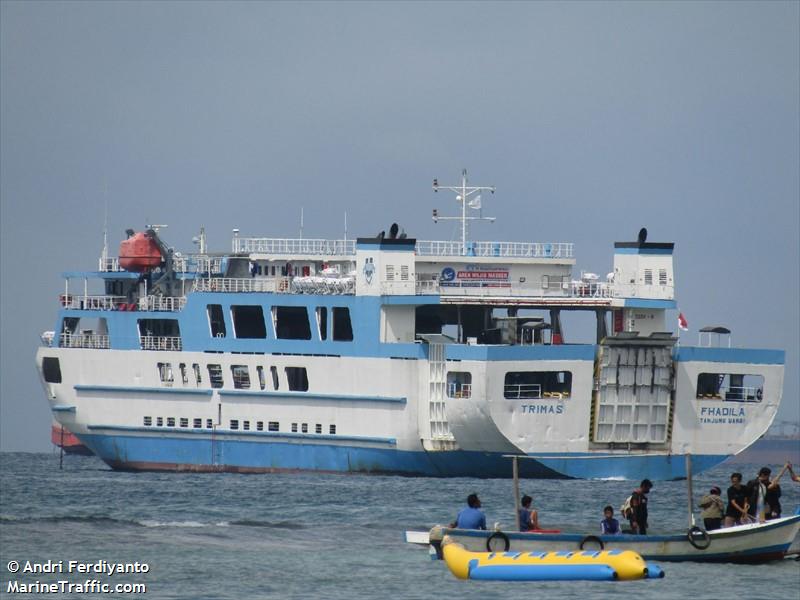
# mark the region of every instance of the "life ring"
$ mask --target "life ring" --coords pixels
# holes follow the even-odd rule
[[[703,528],[697,526],[693,526],[688,530],[687,535],[688,539],[691,545],[697,549],[704,550],[710,546],[711,540],[709,533]],[[700,533],[699,540],[697,539],[696,535]]]
[[[504,533],[500,531],[496,531],[487,539],[486,543],[486,547],[488,552],[495,552],[499,550],[493,547],[492,542],[496,539],[502,540],[504,544],[503,552],[507,552],[510,547],[510,541],[508,536]]]
[[[601,551],[604,550],[604,543],[600,537],[593,535],[586,535],[581,541],[579,547],[580,550],[584,550],[584,547],[587,542],[590,542],[598,544]]]
[[[756,396],[757,400],[761,401],[763,398],[763,390],[760,388],[758,388],[756,392]]]

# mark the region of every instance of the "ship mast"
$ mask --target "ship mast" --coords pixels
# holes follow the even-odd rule
[[[494,222],[496,217],[483,217],[480,192],[484,191],[488,191],[494,194],[495,190],[495,186],[468,186],[467,171],[465,168],[462,172],[462,181],[460,186],[440,186],[436,177],[433,181],[433,189],[435,193],[442,189],[449,190],[457,194],[456,201],[461,203],[461,216],[439,216],[437,209],[433,209],[433,219],[435,223],[441,220],[454,220],[461,221],[462,239],[462,255],[467,255],[467,237],[468,221],[485,221]],[[478,216],[468,216],[467,211],[468,206],[471,209],[480,211]],[[477,196],[468,201],[468,199],[477,193]]]

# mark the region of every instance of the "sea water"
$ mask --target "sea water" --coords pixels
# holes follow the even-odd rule
[[[40,590],[28,597],[75,598],[97,595],[95,586],[145,584],[147,593],[118,593],[114,597],[171,599],[315,598],[334,599],[367,598],[577,598],[584,600],[627,597],[701,599],[735,595],[751,599],[800,599],[800,561],[784,560],[761,565],[663,563],[665,579],[628,582],[509,583],[460,581],[451,575],[442,561],[431,561],[426,548],[404,543],[405,530],[422,530],[452,521],[470,493],[480,494],[490,528],[497,521],[506,531],[514,528],[512,482],[508,480],[410,478],[368,475],[280,474],[264,475],[114,472],[95,457],[66,456],[60,470],[58,454],[0,453],[0,596],[11,598],[24,594],[9,593],[9,581]],[[606,503],[617,510],[638,482],[611,480],[522,480],[520,492],[532,495],[542,527],[597,534]],[[652,534],[685,531],[688,527],[686,482],[656,482],[650,496],[650,530]],[[730,472],[738,470],[750,480],[761,465],[721,466],[694,478],[695,501],[714,484],[726,489]],[[792,514],[800,501],[800,486],[783,477],[783,514]],[[42,593],[43,586],[55,584],[73,592]],[[22,572],[27,567],[50,565],[51,572]]]

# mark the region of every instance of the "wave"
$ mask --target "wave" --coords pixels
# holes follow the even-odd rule
[[[290,521],[279,521],[275,522],[246,519],[228,521],[224,520],[209,522],[190,520],[127,519],[123,519],[105,516],[89,515],[72,515],[33,517],[20,517],[9,515],[0,515],[0,524],[61,523],[83,523],[95,525],[126,526],[137,526],[149,528],[157,528],[161,527],[176,528],[231,527],[229,526],[267,528],[297,530],[306,528],[306,525]]]

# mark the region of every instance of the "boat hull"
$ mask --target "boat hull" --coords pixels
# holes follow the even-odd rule
[[[634,550],[647,560],[670,561],[756,563],[784,558],[800,528],[800,514],[759,524],[743,525],[709,532],[710,544],[704,550],[690,544],[687,534],[635,536],[626,534],[613,536],[587,536],[580,534],[542,534],[515,532],[503,533],[509,542],[509,551],[522,552],[533,552],[572,551],[579,550],[582,543],[588,548],[597,549],[596,539],[602,540],[605,550]],[[486,551],[488,538],[497,532],[435,528],[431,531],[430,542],[435,549],[445,534],[470,551],[479,552]]]
[[[268,433],[258,432],[237,435],[184,432],[156,435],[132,431],[115,431],[110,427],[91,433],[79,434],[81,441],[113,468],[120,470],[142,470],[251,473],[308,471],[315,472],[393,474],[413,476],[497,478],[511,478],[511,461],[501,453],[456,450],[452,451],[410,451],[399,449],[391,441],[371,446],[334,440],[324,442],[313,440],[313,436],[272,436]],[[681,457],[649,456],[642,459],[616,458],[619,467],[614,473],[634,479],[643,471],[660,480],[683,478],[685,463]],[[519,462],[520,478],[565,478],[561,474],[539,461],[531,459]],[[587,464],[600,470],[593,473],[597,477],[608,477],[609,461],[585,460]],[[707,468],[722,461],[727,457],[710,455],[692,458]]]

